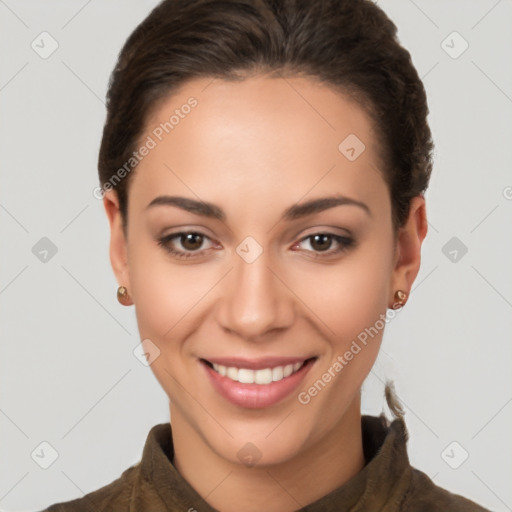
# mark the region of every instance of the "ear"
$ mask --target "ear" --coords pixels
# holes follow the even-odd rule
[[[419,271],[421,259],[421,249],[422,243],[427,233],[426,203],[423,194],[412,198],[408,217],[404,225],[400,227],[397,233],[395,265],[392,274],[389,304],[396,302],[394,295],[397,290],[403,290],[409,296],[414,281]]]
[[[128,267],[127,243],[122,226],[122,220],[117,193],[113,189],[105,192],[103,199],[104,206],[108,219],[111,233],[110,244],[110,259],[113,270],[119,285],[127,287],[129,294],[131,290]]]

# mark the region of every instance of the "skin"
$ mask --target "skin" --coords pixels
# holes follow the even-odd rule
[[[327,86],[305,77],[275,78],[258,75],[240,82],[206,79],[193,80],[158,106],[149,118],[141,141],[193,95],[199,103],[139,164],[130,184],[127,237],[123,233],[116,192],[110,190],[103,199],[111,230],[110,258],[118,283],[127,287],[136,312],[141,339],[149,338],[161,351],[150,367],[169,398],[175,453],[173,462],[180,473],[209,504],[220,511],[293,511],[309,504],[350,480],[365,466],[361,432],[360,388],[378,355],[383,329],[307,404],[298,402],[298,393],[311,387],[361,333],[392,307],[396,289],[409,293],[419,270],[421,246],[427,230],[424,197],[413,198],[408,219],[394,237],[389,190],[380,171],[378,147],[370,120],[361,108]],[[236,356],[253,359],[266,356],[318,356],[300,388],[272,407],[253,409],[236,406],[224,399],[213,388],[197,358]],[[356,205],[341,205],[291,221],[280,220],[282,212],[291,205],[338,193],[366,203],[371,213]],[[207,218],[167,205],[145,208],[159,195],[182,196],[214,203],[226,213],[225,221]],[[175,258],[156,242],[160,236],[181,232],[201,232],[206,238],[193,241],[178,237],[167,243],[175,249],[197,255],[187,260]],[[349,134],[355,134],[367,147],[355,161],[349,161],[337,148]],[[254,238],[264,251],[252,264],[242,259],[235,250],[248,235]],[[236,453],[250,441],[262,455],[255,466],[245,466]],[[306,236],[325,232],[352,238],[355,244],[345,247],[333,238],[322,242]]]

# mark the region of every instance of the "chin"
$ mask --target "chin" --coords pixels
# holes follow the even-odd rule
[[[218,455],[232,464],[238,465],[242,468],[261,468],[261,469],[284,464],[297,456],[301,449],[303,441],[298,439],[288,438],[284,443],[282,439],[271,440],[267,439],[260,440],[259,437],[251,441],[251,435],[246,436],[220,445],[217,450]]]

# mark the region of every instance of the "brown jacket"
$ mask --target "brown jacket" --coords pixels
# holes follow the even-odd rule
[[[390,425],[384,415],[378,417],[364,415],[362,419],[364,453],[367,463],[363,470],[348,482],[316,501],[299,510],[303,512],[396,512],[400,511],[415,512],[439,511],[454,512],[488,512],[490,511],[465,498],[435,485],[426,474],[410,466],[406,446],[408,435],[403,418],[396,418]],[[78,499],[52,505],[42,512],[215,512],[176,470],[173,464],[173,447],[171,423],[162,423],[151,428],[146,441],[141,461],[123,472],[120,477],[107,485]]]

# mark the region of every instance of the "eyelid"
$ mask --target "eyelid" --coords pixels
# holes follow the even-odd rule
[[[338,236],[354,238],[352,231],[346,228],[341,228],[338,226],[332,226],[324,225],[324,226],[309,228],[303,231],[304,234],[300,235],[302,240],[303,238],[317,234],[329,234],[334,236]],[[299,235],[295,235],[294,239],[298,238]]]

